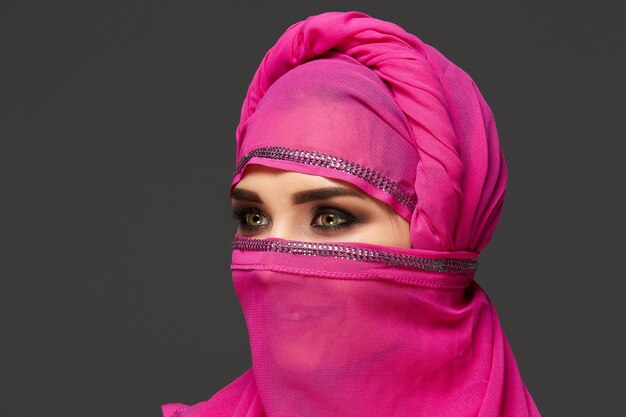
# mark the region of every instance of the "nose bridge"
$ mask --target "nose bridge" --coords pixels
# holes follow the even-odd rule
[[[269,233],[269,237],[278,238],[288,240],[298,240],[298,230],[301,228],[297,225],[293,215],[289,213],[287,209],[283,209],[281,215],[275,216],[272,220],[270,229]]]

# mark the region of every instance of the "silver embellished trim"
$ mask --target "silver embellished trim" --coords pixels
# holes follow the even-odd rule
[[[397,266],[428,271],[442,272],[457,271],[469,271],[478,269],[478,259],[438,258],[434,259],[397,254],[355,247],[346,245],[263,239],[256,239],[244,237],[236,237],[232,245],[233,249],[244,251],[260,251],[292,254],[310,256],[330,257],[365,262],[383,263],[392,266]]]
[[[236,167],[234,175],[238,174],[249,161],[252,157],[290,161],[333,169],[349,173],[364,180],[379,189],[388,193],[392,196],[401,204],[407,208],[412,212],[416,208],[417,198],[416,194],[401,189],[398,184],[375,171],[339,157],[325,154],[320,152],[298,150],[281,147],[262,147],[254,150],[243,156]]]

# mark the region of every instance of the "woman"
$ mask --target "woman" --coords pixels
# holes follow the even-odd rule
[[[266,55],[249,87],[237,133],[237,164],[230,194],[239,225],[233,246],[232,277],[248,325],[253,367],[207,401],[192,406],[169,404],[163,407],[165,417],[228,416],[308,417],[321,416],[539,416],[538,412],[524,384],[491,302],[473,279],[479,252],[488,243],[501,213],[507,175],[492,114],[470,77],[435,50],[393,24],[356,12],[315,15],[290,27]]]

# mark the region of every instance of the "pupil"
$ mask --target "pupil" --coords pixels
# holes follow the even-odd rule
[[[327,214],[324,219],[326,224],[329,225],[334,225],[336,221],[335,219],[335,215],[331,214]]]

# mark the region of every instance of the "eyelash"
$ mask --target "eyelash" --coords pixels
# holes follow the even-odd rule
[[[310,226],[323,232],[335,231],[338,230],[351,227],[360,222],[358,218],[345,210],[332,207],[321,206],[315,208],[312,213],[312,220]],[[233,218],[238,221],[240,229],[250,232],[258,231],[266,226],[262,225],[257,226],[248,224],[245,217],[250,214],[257,214],[266,218],[269,223],[269,218],[259,209],[255,207],[235,207],[232,214]],[[319,225],[313,224],[320,216],[330,214],[335,216],[342,222],[336,225],[330,226]]]

